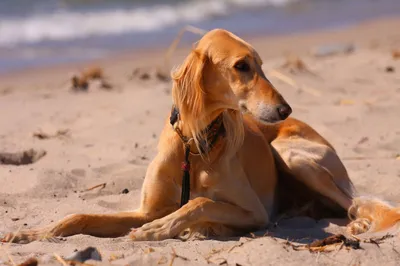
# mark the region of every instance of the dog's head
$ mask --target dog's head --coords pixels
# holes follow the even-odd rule
[[[195,84],[201,94],[191,95],[196,98],[203,97],[202,106],[207,102],[207,106],[211,105],[229,109],[240,109],[242,111],[250,113],[261,121],[273,123],[285,119],[290,115],[292,110],[282,96],[268,80],[262,70],[262,61],[257,53],[252,46],[233,34],[225,30],[219,29],[215,29],[205,34],[191,53],[181,68],[173,76],[175,81]],[[201,105],[193,105],[194,101],[188,101],[191,103],[190,108],[196,112],[201,109]],[[188,79],[180,79],[184,74]]]

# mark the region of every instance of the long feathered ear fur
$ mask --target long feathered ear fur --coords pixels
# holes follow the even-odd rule
[[[194,137],[196,142],[201,136],[199,136],[201,130],[207,126],[207,115],[205,108],[205,92],[203,86],[203,75],[207,62],[207,57],[193,50],[178,69],[172,73],[173,85],[172,94],[174,103],[179,110],[182,121],[184,121],[185,125]]]
[[[211,62],[208,56],[195,50],[193,50],[178,69],[172,73],[173,84],[172,93],[174,103],[179,110],[181,119],[185,129],[189,131],[199,149],[200,139],[207,139],[203,131],[208,125],[214,117],[210,117],[219,107],[212,104],[213,100],[208,93],[204,85],[204,74],[207,73],[206,69]],[[226,109],[223,113],[223,121],[225,129],[225,133],[226,145],[225,152],[235,152],[242,144],[244,137],[244,131],[242,117],[240,111],[232,109]],[[221,108],[225,109],[226,107]]]

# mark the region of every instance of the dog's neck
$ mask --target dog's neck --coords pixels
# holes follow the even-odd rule
[[[216,118],[213,118],[206,128],[203,129],[201,135],[205,136],[205,138],[200,140],[197,147],[198,151],[191,153],[198,154],[208,154],[216,144],[218,140],[225,136],[225,129],[223,121],[223,113],[220,113],[213,116]],[[195,136],[192,136],[186,131],[181,127],[184,122],[180,120],[180,114],[178,108],[175,106],[173,106],[171,112],[170,123],[182,141],[184,145],[190,145],[191,140],[193,140]]]

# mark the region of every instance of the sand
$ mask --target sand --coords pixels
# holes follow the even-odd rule
[[[148,163],[155,154],[158,136],[171,107],[170,83],[151,78],[146,80],[128,78],[135,68],[150,69],[162,63],[163,51],[125,51],[115,57],[83,64],[67,65],[16,72],[0,76],[0,152],[18,152],[32,148],[46,150],[46,155],[34,163],[20,166],[0,165],[0,235],[7,232],[44,225],[73,213],[107,213],[133,209],[138,206],[141,187]],[[392,59],[391,50],[400,47],[400,19],[381,19],[347,28],[283,36],[246,38],[259,52],[264,61],[264,69],[271,81],[293,107],[293,116],[309,123],[332,143],[343,160],[360,195],[374,195],[397,203],[400,198],[400,160],[396,159],[400,154],[400,60]],[[133,242],[126,238],[107,239],[81,235],[65,238],[55,243],[44,241],[25,244],[0,244],[0,264],[15,262],[19,263],[32,256],[37,257],[42,265],[60,265],[53,255],[67,256],[77,250],[92,246],[98,249],[104,260],[99,264],[132,265],[174,265],[204,265],[208,264],[251,265],[398,265],[400,261],[400,240],[397,236],[387,239],[382,244],[361,243],[361,250],[339,250],[328,253],[311,253],[307,251],[296,251],[286,244],[286,239],[303,244],[330,234],[343,232],[346,220],[323,219],[318,222],[305,216],[282,221],[265,236],[266,231],[232,239],[195,241],[168,240],[159,242]],[[70,74],[90,65],[100,65],[116,88],[109,91],[91,86],[88,92],[73,93],[69,90],[68,79]],[[314,57],[308,53],[314,46],[339,42],[355,44],[355,52],[324,57]],[[313,73],[290,71],[280,68],[288,52],[298,55]],[[183,47],[174,55],[173,64],[180,63],[190,47]],[[296,82],[295,87],[271,74],[275,69]],[[49,138],[39,138],[32,135],[37,132],[48,134]],[[87,191],[83,190],[104,183],[105,187]],[[173,260],[173,249],[179,256]],[[130,192],[123,194],[125,188]]]

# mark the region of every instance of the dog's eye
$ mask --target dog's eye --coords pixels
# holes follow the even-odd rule
[[[239,71],[243,72],[247,72],[251,69],[250,68],[249,64],[244,61],[240,61],[238,62],[234,65],[235,66],[233,67]]]

